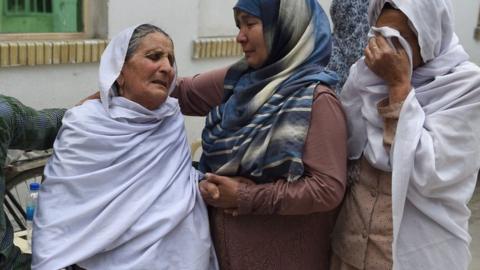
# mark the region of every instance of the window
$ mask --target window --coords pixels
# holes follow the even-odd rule
[[[7,15],[16,15],[37,14],[52,14],[52,1],[50,0],[8,0],[4,1],[6,5],[5,9]]]
[[[83,0],[0,0],[2,12],[1,11],[0,30],[1,33],[68,33],[83,32]]]
[[[107,0],[0,0],[0,67],[29,65],[97,62],[106,45],[107,27]]]

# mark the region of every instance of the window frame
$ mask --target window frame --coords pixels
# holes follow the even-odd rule
[[[40,15],[51,14],[52,12],[52,4],[50,4],[50,11],[49,13],[46,9],[44,12],[37,12],[39,11],[34,12],[28,11],[32,6],[32,2],[28,0],[24,2],[25,4],[24,10],[20,11],[16,10],[17,11],[12,11],[8,9],[9,5],[9,0],[6,0],[6,2],[4,2],[4,12],[6,16],[26,15]],[[37,0],[33,0],[35,1],[34,3],[36,4],[39,2],[36,2]],[[44,5],[44,8],[47,8],[47,5]],[[19,0],[15,0],[13,1],[17,1]],[[49,0],[52,1],[54,0]]]
[[[84,27],[82,32],[70,33],[0,33],[0,69],[12,67],[64,64],[94,63],[99,62],[102,53],[109,41],[107,38],[108,16],[107,0],[83,0],[82,4],[83,10]]]
[[[101,0],[82,0],[83,16],[83,22],[84,26],[82,32],[69,33],[65,32],[61,32],[55,33],[51,32],[41,33],[0,33],[0,41],[25,41],[54,40],[74,40],[83,39],[94,38],[94,32],[92,28],[93,19],[91,9],[94,8],[94,1],[103,1]]]

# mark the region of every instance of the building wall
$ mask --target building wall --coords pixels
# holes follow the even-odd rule
[[[180,75],[192,75],[210,69],[227,66],[238,59],[232,58],[192,60],[192,41],[198,37],[221,36],[235,35],[236,31],[231,8],[236,0],[144,0],[140,1],[122,0],[109,1],[105,0],[90,0],[94,1],[107,1],[106,27],[99,27],[108,29],[108,38],[112,36],[125,27],[144,22],[149,22],[160,26],[171,35],[175,43],[175,51]],[[58,107],[71,107],[81,99],[98,90],[97,75],[98,64],[77,64],[73,65],[61,65],[7,68],[0,68],[0,93],[17,97],[25,103],[35,108]],[[480,63],[480,42],[473,39],[473,32],[476,25],[480,8],[480,0],[465,0],[459,1],[451,0],[455,2],[456,30],[466,49],[471,55],[474,62]],[[199,138],[203,123],[203,119],[187,117],[186,125],[190,139]],[[319,0],[328,14],[331,0]]]
[[[470,55],[472,61],[480,65],[480,40],[474,40],[474,34],[475,28],[479,22],[480,18],[480,0],[451,0],[454,4],[455,26],[455,30],[461,42],[465,49]]]

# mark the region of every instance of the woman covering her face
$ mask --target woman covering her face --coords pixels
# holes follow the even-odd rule
[[[45,168],[45,179],[39,197],[39,206],[34,220],[32,269],[60,269],[73,264],[88,269],[217,269],[209,232],[206,208],[198,191],[197,184],[200,174],[191,167],[190,152],[184,128],[184,124],[177,101],[167,96],[175,83],[175,61],[172,39],[160,29],[151,25],[142,25],[124,30],[112,39],[102,56],[99,75],[101,100],[91,100],[68,111],[65,115],[62,126],[54,145],[54,155]]]
[[[242,47],[245,57],[227,69],[218,70],[182,79],[173,95],[178,98],[183,113],[191,115],[208,115],[203,133],[203,151],[199,168],[208,173],[206,181],[199,182],[203,196],[211,206],[212,233],[221,269],[236,269],[315,270],[328,268],[330,244],[329,236],[333,226],[336,209],[343,197],[346,183],[346,122],[339,102],[329,87],[337,82],[336,75],[323,70],[329,60],[331,48],[331,37],[328,19],[316,0],[284,1],[262,0],[239,0],[234,7],[235,21],[239,30],[237,40]]]
[[[349,159],[356,161],[352,171],[352,185],[348,192],[337,222],[333,239],[333,269],[397,269],[401,270],[420,269],[467,269],[471,257],[468,246],[471,238],[468,232],[468,221],[470,214],[467,204],[473,193],[480,165],[480,69],[470,61],[453,30],[453,18],[451,2],[447,0],[421,0],[413,1],[391,0],[375,0],[370,3],[369,18],[372,27],[369,44],[365,50],[365,56],[352,67],[349,78],[344,87],[341,98],[346,111],[349,127]]]

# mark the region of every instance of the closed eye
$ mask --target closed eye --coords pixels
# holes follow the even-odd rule
[[[259,22],[257,20],[253,19],[249,19],[249,21],[248,19],[246,23],[247,27],[248,27],[250,28],[258,24]]]
[[[157,61],[161,60],[162,58],[167,57],[169,62],[171,66],[173,66],[175,61],[175,58],[173,54],[168,54],[164,52],[153,52],[146,55],[146,57],[152,61],[156,62]]]
[[[153,61],[157,61],[161,59],[163,57],[164,53],[162,52],[153,52],[155,53],[150,53],[146,55],[147,58]]]

